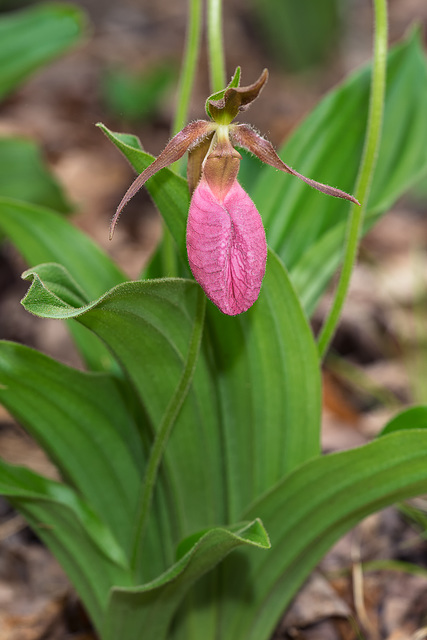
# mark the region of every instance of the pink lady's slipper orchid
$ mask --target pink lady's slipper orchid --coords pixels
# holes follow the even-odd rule
[[[236,180],[241,157],[234,146],[246,148],[264,162],[301,179],[309,185],[326,194],[346,199],[359,204],[355,198],[342,191],[314,181],[299,174],[281,160],[270,143],[246,124],[231,124],[235,117],[249,106],[258,96],[268,78],[268,73],[266,69],[254,84],[240,88],[240,69],[238,68],[228,87],[207,99],[206,110],[211,121],[198,120],[189,124],[170,141],[164,150],[152,164],[138,176],[123,198],[111,223],[111,236],[123,207],[144,184],[150,178],[157,172],[181,158],[185,152],[189,152],[187,175],[190,191],[192,195],[187,224],[187,252],[192,273],[210,300],[226,315],[236,315],[248,310],[258,298],[266,267],[267,249],[265,234],[261,218],[253,202]]]

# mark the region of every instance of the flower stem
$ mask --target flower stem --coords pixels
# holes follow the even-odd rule
[[[178,92],[177,106],[173,125],[172,136],[180,131],[187,122],[190,100],[194,82],[200,47],[201,31],[202,4],[201,0],[189,0],[189,13],[187,27],[186,45],[182,63]]]
[[[226,79],[224,51],[222,32],[222,0],[208,0],[208,12],[207,16],[208,20],[208,45],[211,91],[214,93],[224,89],[226,85]]]
[[[137,511],[137,517],[133,541],[132,568],[137,579],[143,545],[143,540],[153,496],[157,475],[165,449],[174,425],[191,385],[199,354],[203,331],[206,302],[206,298],[201,288],[198,287],[196,313],[188,350],[187,358],[177,387],[164,413],[152,446],[146,469]]]
[[[387,47],[387,0],[373,0],[375,17],[374,54],[368,120],[365,142],[355,192],[355,196],[362,204],[361,208],[356,205],[351,206],[344,260],[332,307],[319,335],[318,342],[319,358],[323,359],[335,332],[348,291],[353,269],[357,256],[362,227],[380,143],[384,106],[386,79]]]
[[[188,17],[185,49],[181,69],[178,90],[176,111],[172,128],[172,136],[178,133],[185,125],[188,119],[189,106],[196,73],[196,68],[199,55],[201,36],[202,10],[202,0],[189,0]],[[171,277],[177,276],[179,271],[175,245],[168,228],[164,224],[163,229],[163,236],[161,248],[161,259],[163,267],[163,272],[166,276]],[[182,160],[174,163],[175,170],[179,173],[182,166]]]

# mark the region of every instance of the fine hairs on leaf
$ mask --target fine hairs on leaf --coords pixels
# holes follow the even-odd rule
[[[111,225],[111,235],[122,210],[139,188],[146,187],[166,224],[169,234],[142,278],[131,283],[110,257],[70,221],[68,201],[42,161],[35,145],[12,137],[0,142],[5,157],[4,180],[0,177],[0,229],[29,265],[22,277],[30,284],[21,305],[34,316],[66,322],[87,370],[67,366],[27,346],[0,339],[0,402],[42,448],[59,471],[59,482],[0,459],[0,491],[23,516],[60,562],[84,604],[99,640],[270,640],[287,606],[328,548],[369,513],[427,491],[427,408],[419,405],[398,413],[372,442],[352,450],[322,456],[320,444],[322,407],[321,360],[335,329],[357,253],[359,238],[427,167],[427,66],[418,34],[413,33],[386,56],[386,0],[375,0],[375,47],[373,64],[357,72],[326,96],[278,151],[249,124],[233,123],[255,99],[269,101],[266,69],[252,84],[242,83],[240,66],[226,84],[221,0],[207,1],[207,42],[211,94],[204,105],[209,120],[189,120],[188,109],[202,34],[202,1],[191,0],[188,34],[173,135],[157,159],[144,151],[135,135],[99,128],[139,174],[118,206]],[[0,17],[0,95],[7,95],[31,72],[75,42],[83,31],[84,17],[70,4],[49,4]],[[342,257],[345,246],[344,280],[317,345],[308,319]],[[247,149],[264,163],[254,180],[240,182],[241,149]],[[46,47],[17,47],[16,74],[10,72],[14,37],[17,43],[46,42]],[[170,167],[188,151],[187,180]],[[346,246],[346,214],[352,208]],[[171,277],[171,263],[182,277]]]

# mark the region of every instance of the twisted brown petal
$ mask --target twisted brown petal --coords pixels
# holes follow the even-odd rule
[[[230,136],[233,143],[247,149],[259,158],[263,162],[299,178],[312,187],[328,195],[345,199],[354,203],[360,206],[358,200],[351,195],[341,190],[315,181],[302,175],[283,162],[277,154],[272,145],[269,141],[262,137],[247,125],[234,125],[230,127]]]
[[[212,132],[215,127],[213,123],[201,120],[198,120],[189,124],[171,139],[165,148],[160,154],[135,180],[129,188],[122,199],[110,224],[110,239],[112,238],[116,224],[124,207],[146,182],[149,179],[160,170],[179,160],[190,147]]]

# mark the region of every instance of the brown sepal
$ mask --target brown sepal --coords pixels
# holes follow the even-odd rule
[[[129,188],[122,199],[110,224],[110,239],[112,238],[116,224],[123,208],[145,183],[149,179],[160,170],[168,166],[181,158],[187,150],[214,130],[215,124],[202,120],[198,120],[189,124],[171,139],[165,148],[160,154],[135,180]]]
[[[302,175],[283,162],[277,154],[270,142],[257,133],[247,125],[233,125],[230,129],[230,137],[233,143],[247,149],[259,158],[263,162],[276,168],[299,178],[312,187],[328,195],[345,199],[360,206],[358,200],[351,195],[336,188],[315,181]]]

